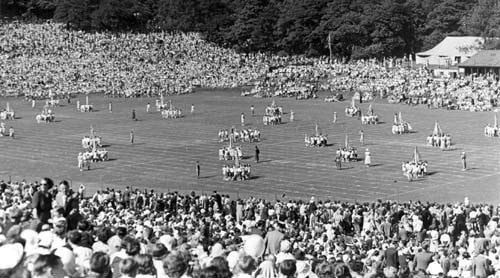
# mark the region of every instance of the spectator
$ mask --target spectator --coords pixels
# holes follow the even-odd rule
[[[33,196],[32,206],[34,210],[34,215],[36,215],[39,222],[38,224],[37,231],[41,230],[42,225],[47,223],[51,216],[52,204],[52,196],[49,192],[53,185],[53,181],[49,178],[43,178],[40,182],[40,190],[36,192]]]
[[[282,277],[290,278],[294,278],[296,273],[296,264],[295,260],[293,260],[287,259],[279,263],[279,276]]]
[[[64,266],[61,260],[57,255],[53,254],[48,254],[44,255],[40,255],[35,261],[33,265],[33,278],[62,278],[66,277],[67,273],[64,269]]]
[[[135,278],[137,274],[138,269],[138,265],[136,261],[132,258],[128,258],[123,260],[119,263],[119,266],[120,278]]]
[[[90,271],[87,273],[87,277],[90,278],[109,278],[113,277],[110,265],[110,259],[108,255],[106,253],[98,251],[98,252],[93,253],[90,259],[89,268]]]
[[[183,258],[180,253],[176,252],[171,252],[163,261],[163,265],[164,271],[169,278],[187,278],[190,276],[187,276],[186,272],[188,269],[188,265]]]
[[[140,254],[136,256],[135,255],[134,259],[137,263],[137,265],[138,265],[136,278],[156,278],[157,276],[156,270],[154,265],[152,256],[148,254]]]

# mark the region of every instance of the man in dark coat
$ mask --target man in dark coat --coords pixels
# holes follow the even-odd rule
[[[492,274],[494,274],[494,269],[492,265],[492,263],[490,259],[484,255],[485,251],[486,250],[483,249],[479,250],[479,255],[475,257],[472,261],[472,276],[474,277],[481,278],[485,278]]]
[[[255,146],[255,159],[256,163],[259,163],[259,159],[260,151],[258,147],[259,146]]]
[[[432,253],[428,251],[429,247],[429,243],[425,241],[422,245],[423,250],[419,252],[414,256],[414,260],[415,270],[417,271],[419,270],[426,271],[427,268],[429,264],[432,260],[433,255]]]
[[[384,256],[385,266],[387,267],[391,267],[391,266],[397,269],[399,268],[398,261],[398,251],[396,247],[397,242],[392,241],[390,245],[384,252]]]
[[[37,231],[39,232],[43,224],[47,224],[51,216],[52,204],[52,196],[49,192],[53,185],[53,181],[49,178],[43,178],[40,183],[40,190],[34,193],[31,205],[35,212],[34,215],[36,215],[39,222],[37,226]]]

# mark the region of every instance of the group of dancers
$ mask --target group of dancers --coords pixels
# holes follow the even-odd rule
[[[14,128],[11,126],[7,132],[6,124],[4,122],[0,122],[0,137],[7,136],[13,138],[14,138],[15,134],[14,132]]]
[[[422,177],[426,175],[427,175],[427,161],[422,161],[418,160],[420,161],[410,161],[402,162],[402,168],[403,174],[407,177],[408,181],[411,181],[416,178]]]
[[[90,170],[91,163],[106,161],[110,158],[107,150],[102,147],[101,137],[96,136],[92,125],[90,128],[90,136],[85,136],[82,140],[82,147],[84,150],[83,152],[79,152],[77,156],[78,167],[81,172],[84,169]]]
[[[311,136],[305,135],[305,144],[306,146],[317,147],[322,147],[327,146],[327,143],[328,139],[326,135],[318,134],[319,135],[315,135]]]
[[[243,154],[240,146],[232,147],[226,146],[221,149],[219,149],[219,160],[238,160],[242,159]]]
[[[236,142],[240,141],[241,142],[259,142],[260,140],[260,131],[257,129],[244,129],[240,131],[236,130],[232,127],[230,131],[226,130],[228,129],[219,130],[218,134],[219,142],[225,142],[230,140],[230,136],[232,136],[234,141]]]
[[[225,181],[247,180],[251,178],[251,165],[247,164],[242,164],[238,165],[224,165],[222,168],[222,172],[224,182]]]
[[[430,134],[432,135],[427,136],[427,145],[435,147],[439,147],[442,149],[448,149],[452,146],[451,137],[449,134],[436,135]]]

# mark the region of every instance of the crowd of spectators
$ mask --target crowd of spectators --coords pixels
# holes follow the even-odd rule
[[[500,277],[500,248],[499,207],[486,204],[470,204],[466,198],[462,203],[447,204],[412,202],[376,201],[368,203],[317,200],[313,197],[309,200],[282,199],[272,201],[254,198],[234,199],[216,192],[198,195],[193,192],[185,195],[175,192],[163,193],[126,187],[122,190],[108,189],[89,194],[83,185],[74,191],[65,180],[56,185],[50,178],[44,178],[39,182],[0,182],[0,277],[86,277],[251,278],[279,278],[424,277]]]
[[[500,82],[492,76],[473,76],[457,78],[437,78],[425,67],[409,66],[401,60],[387,59],[383,61],[363,60],[347,62],[330,60],[325,58],[307,58],[302,56],[282,57],[265,54],[243,54],[208,43],[197,33],[152,33],[144,34],[122,33],[90,33],[68,30],[61,24],[50,23],[32,24],[11,22],[0,25],[0,95],[25,95],[33,98],[64,97],[77,93],[101,93],[114,96],[157,96],[161,94],[179,94],[192,92],[194,88],[231,88],[251,85],[252,89],[242,94],[262,97],[294,97],[298,99],[316,98],[318,90],[353,93],[357,99],[371,100],[377,97],[386,98],[392,103],[423,104],[433,108],[456,109],[474,111],[488,111],[498,105]]]
[[[191,92],[195,87],[212,88],[230,88],[245,85],[267,71],[267,56],[259,54],[238,54],[233,50],[221,48],[204,41],[199,34],[189,33],[156,33],[140,34],[124,33],[120,34],[110,33],[89,33],[65,29],[63,24],[48,23],[38,24],[29,24],[13,22],[0,24],[0,95],[26,95],[43,98],[51,96],[64,97],[69,94],[98,92],[112,95],[133,97],[141,95],[178,94]]]

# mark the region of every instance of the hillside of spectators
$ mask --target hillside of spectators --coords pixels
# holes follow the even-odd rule
[[[460,203],[448,204],[413,202],[376,201],[369,203],[338,201],[319,201],[315,199],[293,200],[232,199],[215,191],[210,195],[166,193],[128,188],[121,190],[107,189],[89,195],[83,186],[73,190],[65,180],[56,185],[50,178],[44,178],[39,182],[0,182],[0,277],[7,277],[186,277],[260,277],[264,278],[285,277],[295,278],[394,277],[497,277],[500,273],[500,246],[499,207],[488,204],[470,204],[467,199]]]
[[[50,95],[64,97],[69,94],[97,92],[116,96],[121,95],[129,97],[144,95],[150,96],[162,94],[181,94],[191,92],[195,87],[212,88],[231,88],[244,85],[254,80],[265,72],[271,61],[267,61],[267,57],[259,54],[238,54],[231,50],[221,48],[203,41],[197,33],[160,33],[138,34],[88,33],[66,30],[62,24],[47,23],[43,24],[24,24],[13,22],[0,25],[0,95],[28,95],[36,97],[46,97]]]
[[[67,30],[60,24],[49,23],[37,24],[23,24],[15,22],[0,25],[0,95],[28,96],[32,98],[64,97],[79,93],[100,93],[111,96],[135,97],[140,96],[158,96],[162,94],[180,94],[192,92],[196,88],[235,88],[249,85],[253,88],[242,94],[262,97],[293,97],[299,99],[315,98],[319,90],[335,93],[339,91],[359,95],[365,100],[382,99],[387,98],[390,103],[422,104],[432,108],[458,109],[472,111],[491,111],[498,105],[500,96],[498,79],[493,76],[472,76],[453,79],[436,78],[424,67],[408,67],[401,59],[363,60],[344,63],[323,58],[308,58],[301,56],[282,57],[264,54],[238,54],[233,50],[221,48],[209,43],[195,33],[174,33],[156,32],[145,34],[123,33],[89,33]]]

